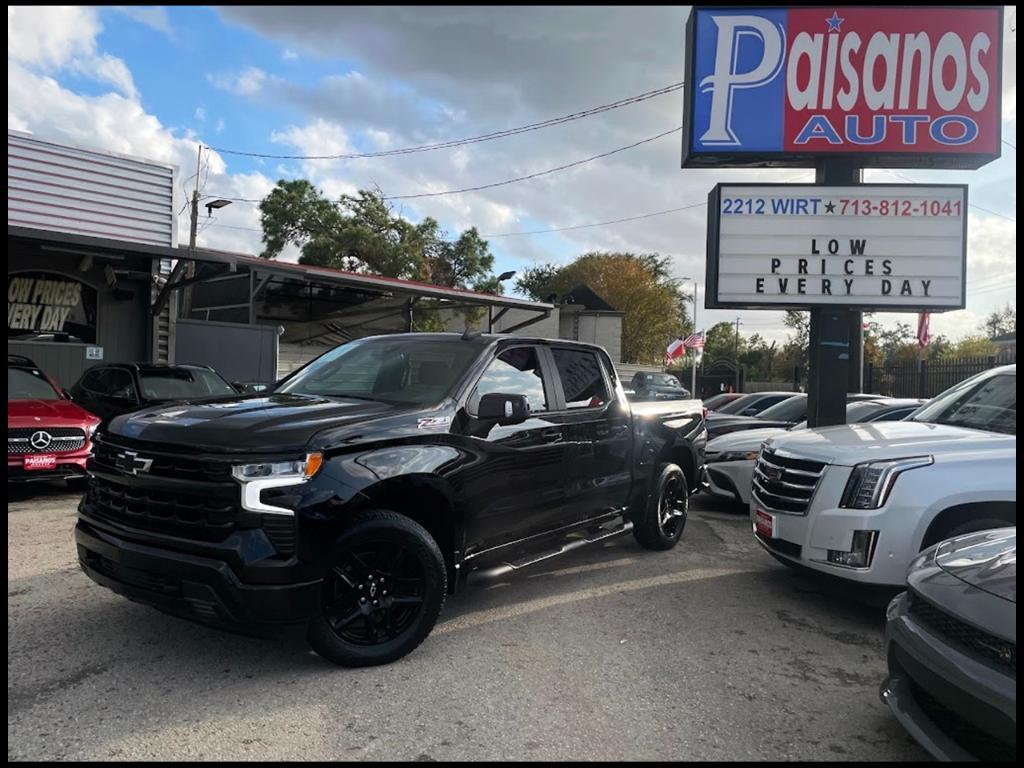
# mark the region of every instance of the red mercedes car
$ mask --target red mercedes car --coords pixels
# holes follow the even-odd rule
[[[71,483],[84,481],[86,477],[86,462],[91,450],[91,437],[101,420],[71,401],[54,380],[26,357],[8,354],[8,483],[62,478]]]

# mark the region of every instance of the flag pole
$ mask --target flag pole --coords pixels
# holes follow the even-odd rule
[[[699,355],[695,353],[692,361],[691,374],[691,396],[696,398],[696,368]],[[698,305],[697,301],[698,289],[698,284],[696,278],[694,281],[694,306],[693,311],[694,333],[698,332],[697,321],[697,311]]]

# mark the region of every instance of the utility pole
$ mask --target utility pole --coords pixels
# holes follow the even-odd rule
[[[185,280],[195,277],[195,263],[194,258],[196,246],[198,219],[200,175],[202,151],[201,143],[198,148],[197,161],[197,169],[195,177],[195,185],[191,200],[190,213],[190,225],[189,254],[192,258],[186,266],[184,276]],[[191,286],[187,285],[184,289],[183,302],[183,315],[186,319],[190,317],[192,301]]]
[[[736,330],[735,333],[734,356],[736,369],[735,378],[736,382],[735,386],[735,390],[738,394],[740,391],[740,363],[738,355],[739,341],[739,328],[741,321],[739,317],[737,317],[735,323]]]

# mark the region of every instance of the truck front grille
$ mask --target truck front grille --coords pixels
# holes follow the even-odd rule
[[[959,646],[973,656],[1011,673],[1015,678],[1016,668],[1016,644],[976,628],[944,612],[912,591],[908,595],[909,601],[908,612],[918,621],[934,633]]]
[[[88,516],[134,528],[205,541],[221,541],[235,529],[239,510],[236,504],[209,496],[161,491],[122,484],[94,475],[83,502],[83,510]]]
[[[63,453],[82,449],[86,442],[85,432],[79,428],[58,428],[16,428],[8,430],[8,455],[18,455]]]
[[[148,446],[118,445],[103,441],[94,445],[92,461],[99,468],[113,472],[122,471],[125,454],[133,452],[152,461],[146,473],[148,475],[175,479],[208,482],[230,481],[230,463],[179,455],[150,450]]]
[[[795,514],[805,514],[827,466],[824,462],[786,457],[764,448],[755,464],[752,483],[752,496],[764,507],[781,512]]]

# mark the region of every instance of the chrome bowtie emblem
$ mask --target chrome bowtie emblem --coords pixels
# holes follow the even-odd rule
[[[116,455],[115,462],[115,466],[119,469],[129,474],[136,475],[140,472],[148,472],[153,462],[153,459],[140,458],[136,452],[132,451],[125,451]]]
[[[376,597],[377,587],[375,583],[371,583],[369,588],[369,592],[371,597]]]
[[[52,441],[52,436],[46,431],[41,430],[33,433],[30,438],[30,443],[33,448],[40,451],[49,447]]]

